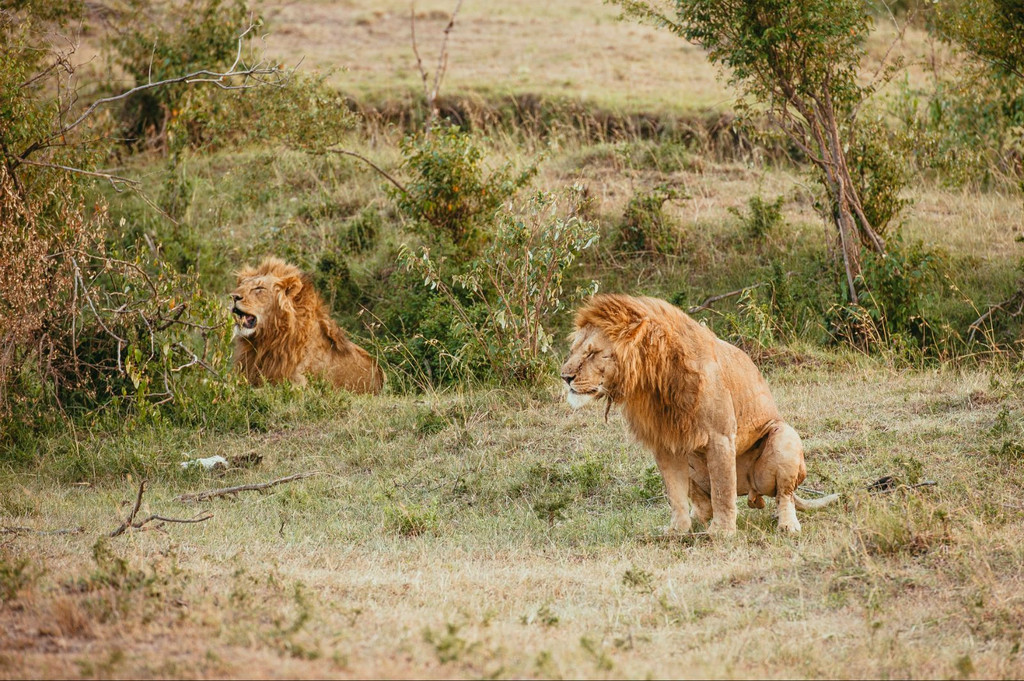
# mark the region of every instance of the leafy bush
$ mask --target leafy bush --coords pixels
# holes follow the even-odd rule
[[[868,350],[875,348],[898,347],[921,350],[932,340],[927,336],[931,327],[923,312],[922,303],[927,295],[939,269],[941,260],[937,254],[928,250],[919,242],[908,244],[898,237],[890,242],[887,256],[873,255],[865,259],[862,277],[866,294],[861,298],[860,305],[837,305],[826,314],[826,323],[832,338]]]
[[[888,225],[897,217],[910,201],[900,196],[909,181],[909,168],[905,160],[911,149],[909,137],[890,130],[878,119],[862,119],[860,126],[854,131],[852,144],[848,152],[848,160],[851,166],[851,176],[863,205],[864,215],[878,234],[884,234]]]
[[[411,176],[402,189],[387,188],[401,213],[411,220],[415,229],[431,240],[442,238],[461,248],[477,246],[482,226],[491,220],[499,207],[529,183],[537,171],[534,165],[518,172],[510,162],[493,171],[485,169],[483,150],[470,135],[455,126],[405,137],[400,144],[406,170]]]
[[[593,246],[598,237],[597,227],[576,217],[575,206],[581,190],[577,187],[561,196],[539,193],[526,202],[519,210],[501,211],[493,238],[481,255],[463,267],[446,258],[435,259],[426,247],[417,254],[405,246],[399,256],[404,267],[422,278],[424,284],[444,301],[441,310],[452,315],[448,324],[455,345],[447,349],[465,377],[491,378],[503,383],[533,382],[549,370],[552,335],[548,328],[554,317],[570,303],[595,290],[596,284],[566,292],[566,275],[581,253]]]
[[[244,28],[248,10],[243,0],[188,0],[178,3],[129,0],[130,15],[109,41],[117,63],[139,84],[162,81],[202,69],[210,69],[231,63],[237,54],[237,38]],[[124,110],[124,125],[130,139],[161,147],[165,146],[168,126],[178,115],[182,102],[189,90],[186,84],[180,83],[138,93],[126,100]]]
[[[744,233],[748,238],[760,240],[768,236],[779,228],[784,222],[782,215],[782,208],[784,201],[784,197],[780,195],[772,202],[765,201],[759,194],[748,198],[748,208],[746,214],[734,207],[729,208],[729,212],[739,219]]]
[[[639,253],[645,252],[662,253],[671,253],[676,249],[677,239],[671,219],[665,214],[663,207],[666,202],[680,198],[683,194],[677,189],[663,183],[648,191],[640,190],[634,193],[625,209],[622,223],[619,229],[617,247],[619,251]]]

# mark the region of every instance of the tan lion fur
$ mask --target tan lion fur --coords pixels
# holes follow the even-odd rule
[[[237,287],[231,294],[236,321],[234,365],[253,385],[290,381],[303,386],[309,376],[321,376],[337,387],[360,393],[378,393],[383,385],[383,374],[376,362],[365,350],[350,341],[343,330],[330,318],[326,307],[307,276],[296,267],[276,258],[267,258],[256,268],[244,268],[237,273]],[[255,317],[254,327],[246,328],[244,324],[247,317]]]
[[[762,496],[775,496],[779,506],[779,525],[783,530],[800,531],[795,509],[817,508],[834,500],[836,495],[812,502],[799,499],[794,492],[806,476],[802,445],[796,432],[781,419],[767,384],[749,357],[741,350],[721,340],[682,311],[663,300],[608,294],[594,296],[576,315],[572,350],[561,371],[569,387],[569,401],[575,407],[597,397],[622,406],[623,414],[635,437],[654,452],[673,511],[670,530],[690,531],[691,513],[702,522],[713,521],[710,529],[731,532],[736,526],[736,495],[747,494],[750,506],[763,507]]]

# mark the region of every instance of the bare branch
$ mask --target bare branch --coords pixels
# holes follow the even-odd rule
[[[115,530],[110,535],[111,537],[115,537],[123,533],[132,523],[140,507],[147,482],[144,478],[140,483],[135,504],[127,519]]]
[[[65,528],[53,530],[36,530],[32,528],[24,527],[0,527],[0,534],[12,534],[17,535],[26,534],[49,535],[56,535],[79,534],[84,532],[84,527],[79,526],[74,528]]]
[[[180,519],[167,517],[156,514],[153,514],[140,521],[134,520],[140,508],[147,481],[143,479],[140,484],[135,504],[131,512],[125,521],[108,536],[113,537],[119,536],[129,529],[139,529],[153,521],[158,521],[161,523],[170,523],[191,524],[203,522],[212,518],[213,514],[209,512],[205,512],[191,519]]]
[[[204,501],[222,496],[233,495],[239,492],[246,491],[261,491],[285,483],[314,476],[316,472],[306,472],[292,475],[267,482],[247,484],[232,487],[210,490],[196,493],[182,494],[175,499],[182,502],[195,502]]]
[[[400,182],[369,159],[362,155],[351,151],[339,149],[326,149],[325,151],[336,154],[349,156],[361,160],[385,178],[404,194],[408,194],[407,190]]]
[[[424,68],[418,49],[415,33],[415,7],[413,2],[410,8],[410,19],[412,46],[423,85],[426,102],[428,109],[428,117],[425,128],[429,132],[439,115],[437,100],[442,82],[447,69],[448,59],[447,45],[450,34],[454,26],[456,17],[464,0],[458,0],[450,16],[444,31],[444,35],[438,55],[438,61],[434,76],[432,88],[428,88],[428,74]]]
[[[968,337],[970,341],[973,341],[976,334],[987,319],[991,318],[996,311],[1007,311],[1007,306],[1018,303],[1017,311],[1008,313],[1010,317],[1017,317],[1024,313],[1024,285],[1008,299],[990,306],[988,310],[972,323],[968,327],[970,332]]]
[[[258,80],[264,76],[276,76],[275,84],[280,84],[284,79],[285,70],[277,66],[268,66],[260,62],[252,66],[246,67],[241,66],[241,52],[244,39],[256,26],[251,24],[237,37],[238,47],[235,62],[226,71],[217,71],[202,69],[172,78],[144,83],[119,94],[98,99],[89,106],[72,122],[62,126],[48,137],[32,145],[16,159],[21,162],[34,152],[49,145],[53,140],[62,137],[85,121],[100,107],[126,98],[143,91],[178,83],[190,83],[207,82],[212,83],[223,89],[249,89],[268,84],[269,81]],[[243,81],[239,84],[231,84],[238,79]],[[250,83],[250,78],[259,82]]]

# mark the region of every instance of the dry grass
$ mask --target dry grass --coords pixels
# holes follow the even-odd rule
[[[0,524],[41,528],[85,526],[83,535],[15,535],[2,538],[5,566],[27,557],[38,572],[0,612],[0,676],[515,677],[946,677],[950,676],[1019,677],[1024,671],[1019,649],[1024,618],[1019,451],[1024,424],[1014,406],[1021,396],[1006,374],[936,372],[898,375],[854,363],[842,368],[791,367],[770,377],[784,412],[803,433],[810,451],[808,486],[843,491],[842,505],[803,517],[804,535],[795,539],[776,534],[768,512],[742,509],[736,540],[665,539],[659,529],[669,517],[665,499],[651,499],[651,458],[628,439],[618,414],[605,425],[597,411],[571,412],[553,392],[531,396],[497,392],[359,400],[326,420],[244,438],[170,432],[147,454],[154,479],[142,511],[184,516],[199,510],[172,501],[181,492],[317,469],[321,475],[268,493],[206,503],[215,520],[103,541],[110,554],[92,558],[97,539],[119,524],[118,504],[133,498],[137,479],[99,481],[95,486],[54,486],[44,465],[35,477],[6,478],[2,487],[28,503],[0,515]],[[262,470],[230,472],[224,479],[193,479],[173,472],[179,459],[252,450],[265,453]],[[887,473],[906,483],[935,479],[936,486],[872,496],[864,486]],[[86,439],[79,444],[86,456],[104,456],[104,442]]]
[[[617,22],[618,8],[591,0],[573,0],[551,3],[523,0],[498,5],[472,0],[465,2],[449,41],[449,64],[443,93],[476,92],[495,95],[526,92],[544,95],[566,95],[601,107],[655,110],[671,109],[726,108],[733,98],[716,79],[714,70],[697,49],[666,33],[628,22]],[[325,71],[337,70],[331,82],[360,96],[390,97],[423,91],[411,44],[410,3],[399,0],[361,0],[343,3],[332,2],[258,3],[274,30],[267,42],[269,51],[293,58],[305,57],[305,65]],[[417,44],[425,67],[433,77],[444,28],[455,2],[435,0],[415,3]]]

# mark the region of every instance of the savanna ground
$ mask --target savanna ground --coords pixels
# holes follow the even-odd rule
[[[0,468],[0,677],[816,677],[1024,677],[1024,504],[1019,495],[1024,478],[1024,378],[1011,357],[909,360],[898,350],[871,355],[817,344],[820,322],[807,317],[782,330],[732,300],[701,314],[721,335],[745,344],[765,372],[785,417],[802,434],[808,453],[808,489],[841,492],[841,503],[800,517],[804,530],[798,538],[777,534],[769,511],[741,508],[736,538],[665,537],[669,511],[652,457],[630,439],[618,410],[569,410],[556,379],[532,390],[467,386],[357,398],[314,385],[305,391],[269,387],[233,406],[233,426],[179,426],[168,420],[131,420],[122,429],[71,427],[38,441]],[[538,186],[585,183],[606,236],[631,198],[662,182],[686,191],[664,209],[677,228],[672,254],[627,257],[606,246],[587,267],[602,289],[663,296],[684,305],[768,279],[774,262],[795,281],[825,260],[825,229],[813,206],[812,180],[795,168],[717,146],[654,142],[641,137],[598,139],[568,123],[542,140],[509,130],[492,135],[489,152],[518,162],[540,157]],[[495,9],[467,1],[452,34],[446,91],[480,104],[515,95],[570,99],[588,116],[650,114],[690,123],[727,112],[734,98],[697,50],[650,28],[617,22],[615,9],[595,2],[540,3],[524,0]],[[362,165],[259,148],[195,155],[173,169],[145,158],[128,161],[154,188],[187,173],[190,203],[178,232],[182,250],[201,248],[207,279],[226,293],[232,268],[272,251],[311,265],[310,254],[333,244],[335,229],[369,205],[388,215],[380,180]],[[911,185],[901,234],[946,255],[935,284],[949,294],[929,301],[960,331],[1013,288],[1021,196],[1007,189],[952,188],[924,179]],[[336,68],[330,82],[386,113],[417,95],[418,75],[408,39],[408,4],[356,1],[264,4],[272,49],[311,68]],[[389,292],[372,279],[405,234],[383,221],[379,248],[353,254],[348,264],[370,307]],[[751,246],[740,217],[754,196],[783,197],[783,222]],[[376,122],[350,145],[388,168],[400,163],[396,131]],[[431,69],[449,3],[416,5],[420,52]],[[142,479],[149,480],[138,517],[214,515],[202,523],[154,525],[109,538],[131,510]],[[314,475],[267,490],[196,503],[175,500],[183,493],[271,480],[296,473]],[[185,459],[260,454],[260,464],[215,474],[180,468]],[[942,48],[913,33],[901,48],[916,58],[944,59]],[[371,342],[355,311],[337,311],[358,340]],[[127,197],[110,210],[131,220],[140,209]],[[889,43],[883,34],[868,51],[879,57]],[[868,490],[882,476],[893,476],[888,489]]]

